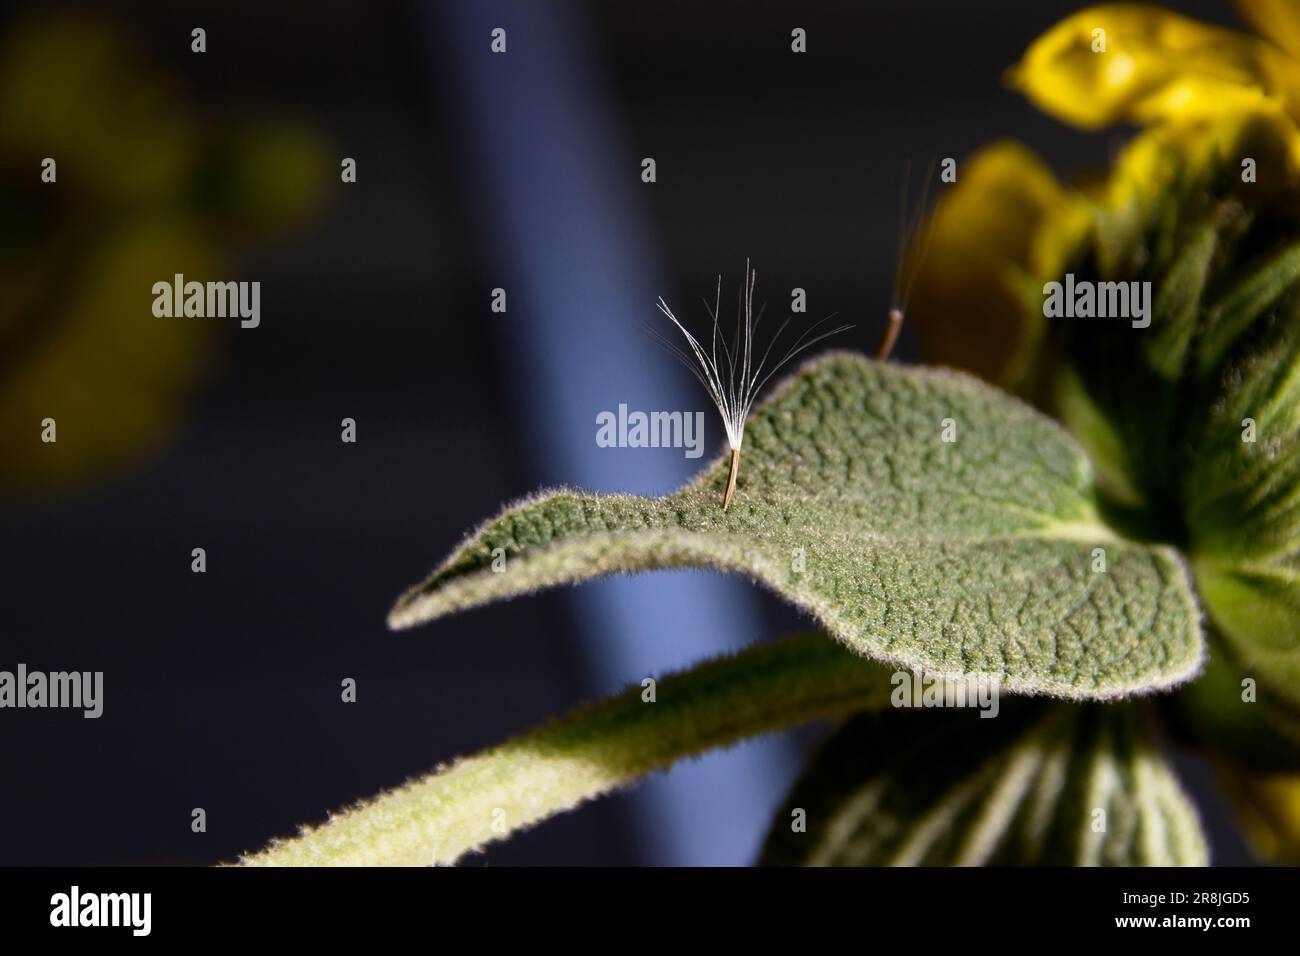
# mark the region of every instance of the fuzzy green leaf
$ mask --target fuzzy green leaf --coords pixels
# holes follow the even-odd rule
[[[400,629],[455,611],[547,587],[613,573],[663,568],[706,567],[749,575],[809,612],[835,637],[860,654],[937,676],[988,675],[1012,690],[1080,698],[1104,698],[1173,685],[1196,673],[1203,655],[1198,615],[1182,565],[1171,550],[1118,540],[1096,518],[1090,466],[1069,434],[1028,406],[963,374],[935,369],[901,369],[841,353],[805,366],[754,412],[747,429],[736,498],[726,513],[719,507],[727,470],[721,461],[676,494],[658,499],[557,490],[514,505],[479,529],[424,581],[400,598],[389,624]],[[1105,572],[1093,571],[1096,547],[1105,548]],[[498,574],[492,563],[503,554],[507,562]]]
[[[1205,865],[1207,852],[1195,810],[1164,762],[1143,735],[1142,716],[1133,706],[1081,708],[1035,702],[1006,702],[998,719],[985,719],[975,710],[898,710],[855,718],[832,737],[776,816],[761,862],[773,865]]]
[[[326,823],[243,859],[248,865],[423,865],[454,862],[462,855],[669,765],[681,758],[804,721],[843,715],[886,704],[890,692],[888,673],[818,635],[808,635],[759,646],[658,681],[652,702],[640,685],[480,754],[469,757],[339,814]]]

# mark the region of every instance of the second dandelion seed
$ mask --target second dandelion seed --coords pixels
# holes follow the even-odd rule
[[[714,307],[705,306],[713,323],[708,350],[677,318],[661,297],[657,305],[684,336],[690,349],[688,353],[662,336],[656,336],[692,373],[705,388],[722,419],[730,447],[730,466],[722,503],[723,511],[727,510],[735,493],[746,419],[758,394],[775,373],[801,352],[830,336],[851,328],[848,324],[814,335],[830,317],[818,321],[806,329],[769,369],[768,360],[792,318],[784,320],[756,363],[754,359],[754,339],[762,319],[763,307],[754,315],[753,298],[756,277],[747,260],[744,281],[739,291],[735,335],[730,344],[721,333],[719,316],[722,279],[719,275]],[[719,339],[722,346],[719,362]]]

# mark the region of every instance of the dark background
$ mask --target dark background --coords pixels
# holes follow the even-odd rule
[[[520,246],[492,213],[496,171],[456,45],[485,52],[487,40],[438,3],[4,4],[3,19],[94,15],[113,24],[201,117],[286,116],[319,132],[325,189],[313,211],[277,240],[238,244],[227,277],[263,281],[262,327],[223,326],[211,374],[195,389],[178,432],[127,464],[48,494],[13,493],[0,500],[0,666],[105,671],[105,717],[89,722],[73,711],[8,711],[0,720],[0,864],[209,863],[224,860],[450,758],[494,742],[619,684],[592,672],[573,614],[573,593],[546,594],[474,612],[395,636],[383,626],[389,604],[484,516],[555,476],[536,460],[515,317],[487,309]],[[639,280],[672,301],[690,303],[751,256],[776,291],[804,285],[814,308],[858,324],[838,345],[870,349],[880,337],[896,252],[898,191],[904,160],[958,156],[1005,135],[1025,141],[1061,170],[1104,161],[1117,138],[1068,131],[1002,87],[999,77],[1033,38],[1079,5],[1054,0],[860,3],[556,3],[604,104],[621,166],[591,171],[619,181],[641,243],[654,257]],[[621,863],[659,860],[624,795],[597,802],[492,849],[479,863]],[[473,4],[480,16],[508,27],[512,56],[526,57],[536,4]],[[1197,764],[1188,778],[1205,802],[1217,863],[1245,860]],[[798,616],[762,595],[763,637],[801,627]],[[637,355],[590,354],[591,365],[669,362],[648,344]],[[692,382],[671,371],[676,407],[704,408]],[[1233,22],[1225,4],[1167,4],[1204,19]],[[557,278],[578,288],[591,280],[591,263],[572,262]],[[338,183],[339,156],[358,158],[359,183]],[[809,54],[789,54],[789,29],[808,29]],[[656,156],[660,181],[640,183],[639,157]],[[359,443],[339,442],[340,417],[357,418]],[[634,326],[656,319],[649,299],[638,314],[607,318]],[[190,54],[189,30],[207,28],[209,53]],[[341,678],[358,680],[359,703],[339,703]],[[190,573],[190,548],[207,548],[208,573]],[[190,808],[207,810],[208,832],[190,832]],[[530,143],[514,141],[505,159],[526,159]],[[709,454],[721,439],[710,412]]]

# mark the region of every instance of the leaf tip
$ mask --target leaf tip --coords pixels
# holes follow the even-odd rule
[[[388,629],[395,632],[408,630],[420,623],[432,620],[440,616],[444,612],[435,606],[430,595],[413,588],[399,597],[387,614],[386,623]]]

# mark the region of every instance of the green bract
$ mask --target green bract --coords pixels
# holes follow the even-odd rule
[[[904,710],[855,717],[830,739],[790,795],[769,836],[762,861],[778,865],[1205,865],[1207,853],[1195,810],[1147,736],[1146,715],[1133,705],[1103,708],[1016,701],[996,721],[972,711],[917,712]],[[806,829],[794,825],[800,811],[806,815]]]

